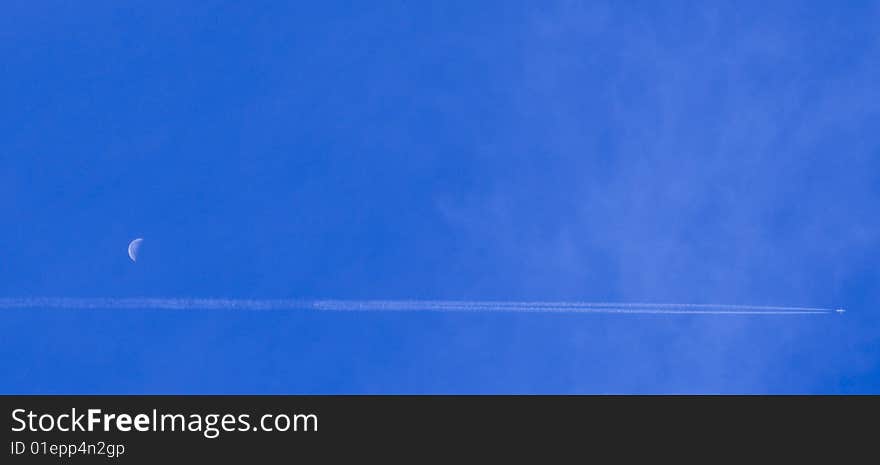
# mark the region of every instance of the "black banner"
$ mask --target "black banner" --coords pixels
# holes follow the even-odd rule
[[[207,461],[284,460],[355,457],[368,458],[408,457],[417,462],[428,457],[464,458],[477,451],[495,456],[567,451],[590,454],[600,449],[613,447],[618,455],[628,455],[656,443],[661,447],[687,447],[693,441],[729,442],[739,444],[777,443],[787,436],[803,445],[803,434],[826,439],[850,430],[857,424],[871,424],[880,412],[877,397],[704,397],[550,396],[0,396],[4,417],[2,463],[157,463],[161,461]]]

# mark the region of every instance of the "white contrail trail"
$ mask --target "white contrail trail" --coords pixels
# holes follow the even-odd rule
[[[155,310],[238,310],[249,311],[294,310],[372,312],[469,312],[473,313],[496,312],[532,313],[657,314],[680,315],[697,314],[760,315],[798,315],[843,313],[844,309],[836,309],[816,307],[767,306],[717,304],[645,303],[563,302],[415,300],[305,300],[283,299],[224,299],[202,298],[74,298],[52,297],[27,297],[23,298],[0,298],[0,309],[7,310],[23,309],[96,310],[119,310],[132,309]]]

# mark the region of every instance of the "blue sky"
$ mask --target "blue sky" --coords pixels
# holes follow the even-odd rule
[[[317,3],[155,2],[11,2],[0,16],[0,297],[171,297],[636,301],[846,307],[846,315],[796,317],[194,312],[9,310],[0,315],[0,393],[880,393],[880,131],[880,5],[875,2],[701,2],[405,2]],[[135,237],[146,238],[137,264],[129,262],[125,246]]]

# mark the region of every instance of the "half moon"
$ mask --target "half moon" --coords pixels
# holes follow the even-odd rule
[[[130,258],[133,262],[136,262],[139,249],[143,240],[142,238],[137,238],[130,242],[128,246],[128,254]]]

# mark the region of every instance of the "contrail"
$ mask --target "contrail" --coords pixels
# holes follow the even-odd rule
[[[844,313],[843,309],[837,308],[709,304],[655,303],[501,301],[408,300],[306,300],[284,299],[224,299],[202,298],[74,298],[52,297],[28,297],[24,298],[0,298],[0,310],[33,309],[82,310],[168,310],[269,311],[295,310],[312,311],[379,312],[454,312],[477,313],[499,312],[518,313],[625,314],[694,315],[698,314],[757,315],[810,315]]]

